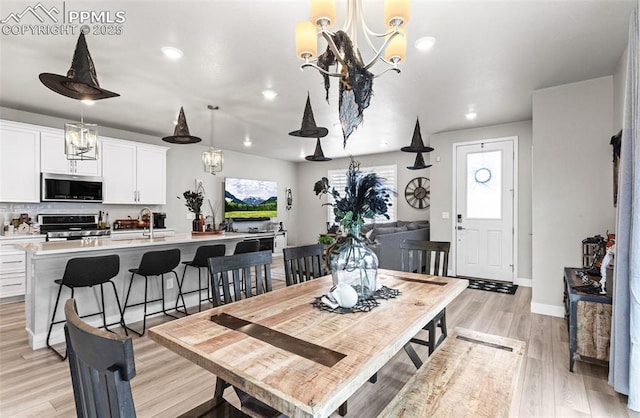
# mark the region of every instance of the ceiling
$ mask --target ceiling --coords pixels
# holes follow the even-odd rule
[[[343,147],[338,120],[337,82],[333,79],[328,104],[324,99],[323,79],[314,69],[299,70],[301,62],[295,55],[294,29],[297,22],[309,19],[309,1],[216,0],[212,1],[42,1],[45,8],[57,7],[61,15],[74,11],[106,11],[113,19],[120,10],[126,21],[120,25],[121,34],[87,34],[87,41],[102,87],[122,95],[87,106],[49,90],[37,79],[40,72],[67,74],[79,32],[77,24],[74,34],[53,35],[5,34],[6,26],[22,27],[39,23],[33,14],[24,14],[18,24],[12,21],[4,24],[0,42],[0,106],[78,121],[82,106],[85,121],[158,137],[158,144],[169,145],[159,139],[172,134],[179,109],[183,105],[191,134],[202,138],[206,146],[212,139],[216,147],[291,161],[302,161],[301,155],[313,154],[315,139],[292,137],[287,133],[300,127],[307,93],[309,91],[317,125],[329,128],[329,135],[323,139],[324,154],[331,158],[394,151],[410,143],[417,116],[425,143],[433,133],[532,119],[532,91],[613,74],[627,43],[629,14],[637,0],[457,1],[411,1],[411,18],[407,26],[408,52],[400,76],[390,72],[374,80],[372,105],[364,111],[364,122]],[[383,1],[364,1],[366,18],[370,28],[382,32]],[[0,21],[38,3],[3,0],[0,4]],[[412,46],[420,36],[437,37],[434,49],[423,53]],[[182,49],[185,55],[175,62],[165,58],[159,49],[168,45]],[[338,29],[346,13],[346,2],[338,0]],[[275,100],[269,102],[260,93],[268,87],[279,93]],[[472,109],[479,116],[471,122],[464,115]],[[371,55],[366,45],[360,47],[366,61]],[[208,104],[219,106],[212,119]],[[383,69],[382,62],[373,68],[377,73]],[[92,30],[101,30],[99,25],[88,23]],[[242,145],[247,136],[253,145]]]

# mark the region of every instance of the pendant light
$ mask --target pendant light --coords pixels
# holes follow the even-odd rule
[[[84,123],[83,116],[83,111],[81,106],[81,115],[80,122],[75,122],[65,123],[64,135],[65,141],[65,147],[64,151],[66,155],[67,160],[97,160],[98,156],[98,128],[96,124],[90,124]]]
[[[214,111],[220,108],[217,106],[208,105],[207,107],[211,112],[211,122],[210,145],[210,149],[202,153],[202,160],[204,171],[211,174],[215,175],[216,172],[221,172],[223,168],[224,159],[222,150],[214,148],[213,144],[214,128],[213,118]]]

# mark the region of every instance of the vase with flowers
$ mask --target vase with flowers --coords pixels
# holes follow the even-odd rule
[[[331,195],[334,203],[326,203],[333,206],[333,212],[336,220],[347,233],[346,237],[336,249],[330,252],[330,264],[334,285],[346,282],[356,289],[360,298],[370,298],[377,289],[377,275],[378,259],[374,252],[365,244],[365,240],[360,233],[360,227],[365,221],[381,215],[389,219],[388,212],[390,197],[393,191],[383,184],[383,180],[375,173],[362,173],[359,162],[352,159],[346,174],[346,186],[342,194],[334,188],[329,185],[328,179],[324,177],[315,183],[314,190],[317,196],[325,194]]]
[[[203,196],[201,192],[195,192],[188,190],[183,193],[183,195],[185,202],[185,206],[188,208],[190,212],[194,213],[194,218],[192,222],[192,232],[202,232],[201,219],[201,210],[203,202]]]

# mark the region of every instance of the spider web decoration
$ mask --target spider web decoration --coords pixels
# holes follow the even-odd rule
[[[366,69],[359,51],[354,49],[351,40],[344,31],[337,31],[332,37],[337,49],[344,57],[344,64],[341,71],[345,76],[340,78],[339,91],[339,116],[343,133],[343,147],[346,147],[346,141],[353,132],[363,122],[363,111],[369,106],[372,93],[372,87],[374,75]],[[328,45],[326,52],[318,57],[317,66],[328,72],[330,66],[338,64],[338,59]],[[329,100],[330,79],[328,75],[323,74],[327,103]]]
[[[318,297],[311,303],[314,307],[325,311],[342,314],[360,312],[368,312],[380,305],[379,299],[386,300],[393,298],[395,298],[401,294],[399,290],[390,288],[386,286],[383,286],[375,292],[373,296],[363,299],[359,299],[357,304],[350,308],[337,307],[333,308],[322,302],[322,296]],[[359,285],[353,287],[359,292]]]

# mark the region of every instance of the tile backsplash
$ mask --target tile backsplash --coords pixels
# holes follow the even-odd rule
[[[97,214],[99,211],[108,212],[111,224],[117,219],[137,219],[140,211],[145,205],[107,205],[92,203],[63,203],[53,202],[31,203],[0,203],[0,225],[3,225],[5,221],[9,221],[14,218],[19,218],[21,213],[27,213],[32,220],[36,219],[38,214]],[[153,212],[163,212],[163,205],[149,206]],[[1,234],[2,228],[0,229]]]

